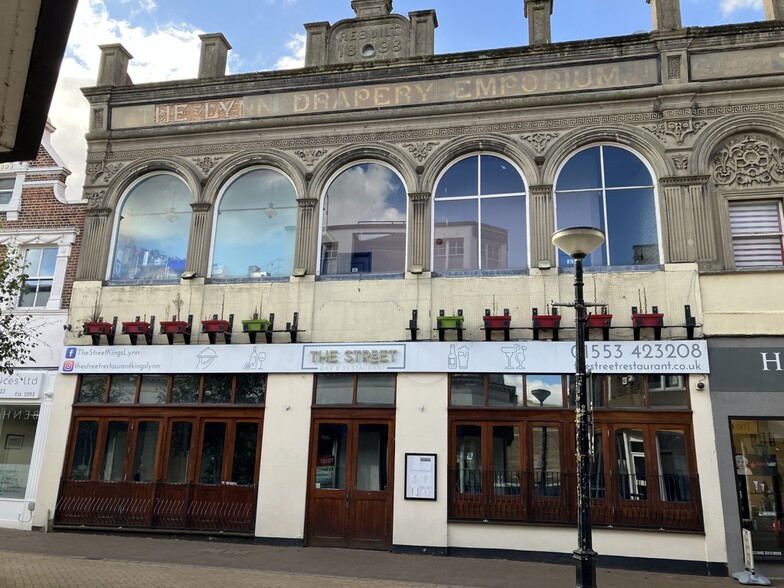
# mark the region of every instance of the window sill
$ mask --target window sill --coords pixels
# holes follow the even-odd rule
[[[207,277],[207,283],[218,284],[231,284],[254,283],[266,283],[285,282],[289,282],[292,276],[288,275],[267,276],[255,278],[248,277],[232,278],[219,278]]]
[[[403,273],[353,273],[355,274],[331,275],[320,275],[316,276],[316,281],[350,281],[373,280],[382,280],[403,279],[406,275]]]
[[[482,270],[464,270],[444,271],[440,272],[432,271],[432,277],[454,278],[473,277],[511,276],[529,275],[529,269],[525,268],[521,268],[519,269],[504,269]]]
[[[105,285],[110,287],[117,286],[128,286],[151,285],[166,285],[179,284],[180,280],[179,275],[178,277],[163,279],[124,279],[106,280]]]
[[[647,264],[645,265],[630,265],[608,266],[584,266],[585,273],[600,273],[623,272],[640,272],[663,271],[664,266],[660,264]],[[573,273],[575,267],[571,266],[558,266],[558,273],[567,274]]]
[[[784,271],[784,266],[766,266],[764,267],[756,267],[752,268],[748,267],[740,268],[727,269],[709,270],[701,271],[701,275],[721,275],[744,274],[771,273],[781,272]]]

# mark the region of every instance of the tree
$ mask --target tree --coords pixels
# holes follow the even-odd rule
[[[0,250],[0,373],[12,374],[15,366],[19,365],[29,360],[33,349],[37,344],[36,338],[32,337],[30,326],[33,317],[29,314],[15,312],[20,296],[25,290],[25,282],[28,276],[25,272],[24,258],[17,249],[9,247]]]

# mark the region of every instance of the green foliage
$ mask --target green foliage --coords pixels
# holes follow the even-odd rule
[[[24,259],[18,250],[11,248],[0,249],[0,373],[12,374],[14,367],[30,360],[31,353],[37,342],[31,332],[31,322],[33,317],[29,314],[17,312],[15,309],[25,288],[25,282],[28,276],[25,272]]]

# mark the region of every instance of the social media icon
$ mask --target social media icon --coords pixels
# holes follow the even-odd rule
[[[71,372],[74,370],[75,366],[75,362],[70,360],[64,362],[62,367],[62,371],[65,372]]]
[[[76,356],[77,352],[77,348],[75,347],[70,347],[66,349],[66,354],[65,354],[67,359],[74,359]]]

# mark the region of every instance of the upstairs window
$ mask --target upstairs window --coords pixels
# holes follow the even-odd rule
[[[344,170],[329,185],[322,202],[320,275],[340,275],[364,273],[401,273],[405,271],[406,247],[407,189],[394,170],[377,163],[361,163]]]
[[[262,168],[244,173],[230,182],[221,196],[218,204],[211,274],[212,279],[251,279],[272,276],[289,276],[293,268],[297,210],[296,193],[292,182],[281,173],[272,169]]]
[[[776,200],[730,202],[729,211],[735,266],[739,268],[780,266],[784,265],[784,247],[782,225],[782,209],[781,202]]]
[[[33,248],[25,250],[24,257],[25,273],[29,276],[25,281],[25,287],[20,296],[19,307],[46,307],[52,291],[58,250],[57,246],[46,248]]]
[[[520,269],[528,267],[525,185],[522,175],[510,162],[492,155],[471,155],[452,164],[437,182],[434,199],[434,222],[433,271]]]
[[[177,176],[167,173],[160,173],[143,178],[131,188],[122,202],[118,217],[114,254],[110,271],[110,279],[143,281],[152,280],[170,280],[178,278],[185,268],[191,221],[191,194],[186,184]]]
[[[576,226],[592,226],[605,231],[607,241],[585,259],[585,266],[627,266],[660,264],[657,217],[652,176],[646,165],[636,154],[619,147],[602,145],[585,149],[572,156],[563,167],[556,180],[556,228],[561,229]],[[559,267],[573,265],[573,260],[559,250]]]
[[[10,203],[13,193],[15,185],[15,177],[0,177],[0,206],[7,205]]]

